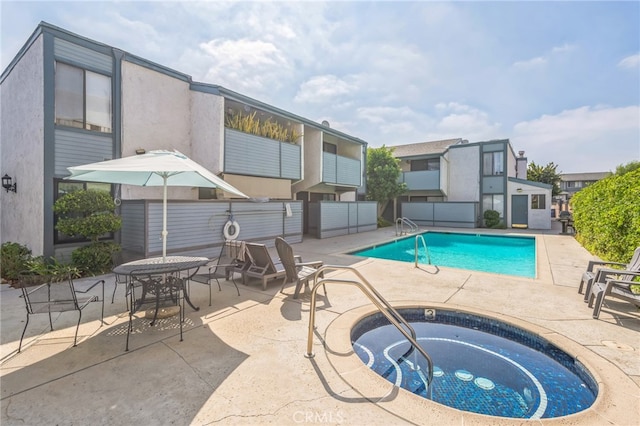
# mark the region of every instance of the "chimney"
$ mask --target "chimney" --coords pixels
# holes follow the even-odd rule
[[[527,180],[527,159],[528,158],[524,157],[525,151],[522,150],[518,152],[519,156],[516,160],[516,177],[519,179]]]

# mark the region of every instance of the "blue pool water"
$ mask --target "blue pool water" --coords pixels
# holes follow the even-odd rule
[[[597,385],[589,372],[575,359],[544,339],[526,331],[494,319],[454,311],[417,309],[400,309],[401,315],[414,327],[420,344],[432,359],[434,364],[432,384],[427,391],[428,365],[417,351],[407,355],[410,345],[399,332],[380,314],[371,315],[355,326],[351,334],[354,351],[370,368],[396,385],[433,401],[458,409],[492,416],[533,419],[558,417],[577,413],[591,406],[597,396]]]
[[[535,237],[506,236],[439,232],[426,232],[421,234],[425,240],[429,257],[420,240],[418,244],[418,261],[422,264],[427,264],[430,257],[431,264],[440,266],[533,278],[536,277]],[[354,255],[409,262],[415,262],[415,242],[416,236],[411,236],[350,253]]]

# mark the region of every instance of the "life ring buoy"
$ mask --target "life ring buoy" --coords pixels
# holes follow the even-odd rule
[[[228,220],[225,225],[223,230],[223,234],[226,240],[234,240],[238,237],[240,230],[240,228],[238,222],[234,220]]]

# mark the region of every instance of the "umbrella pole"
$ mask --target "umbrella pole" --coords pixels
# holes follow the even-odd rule
[[[163,246],[163,250],[162,254],[164,263],[166,260],[166,248],[168,231],[167,230],[167,178],[166,173],[163,177],[164,182],[163,189],[163,229],[162,234]]]

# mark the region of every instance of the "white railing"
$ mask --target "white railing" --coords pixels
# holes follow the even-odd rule
[[[422,234],[415,236],[415,243],[414,247],[415,257],[415,265],[416,269],[418,267],[418,263],[419,251],[418,242],[420,241],[422,242],[422,246],[424,247],[428,262],[429,265],[431,265],[431,261],[429,251],[425,240]]]
[[[409,233],[413,233],[418,232],[419,229],[417,224],[405,217],[401,217],[396,220],[395,226],[396,224],[396,236],[405,235]],[[405,230],[405,226],[407,226],[409,230]]]

